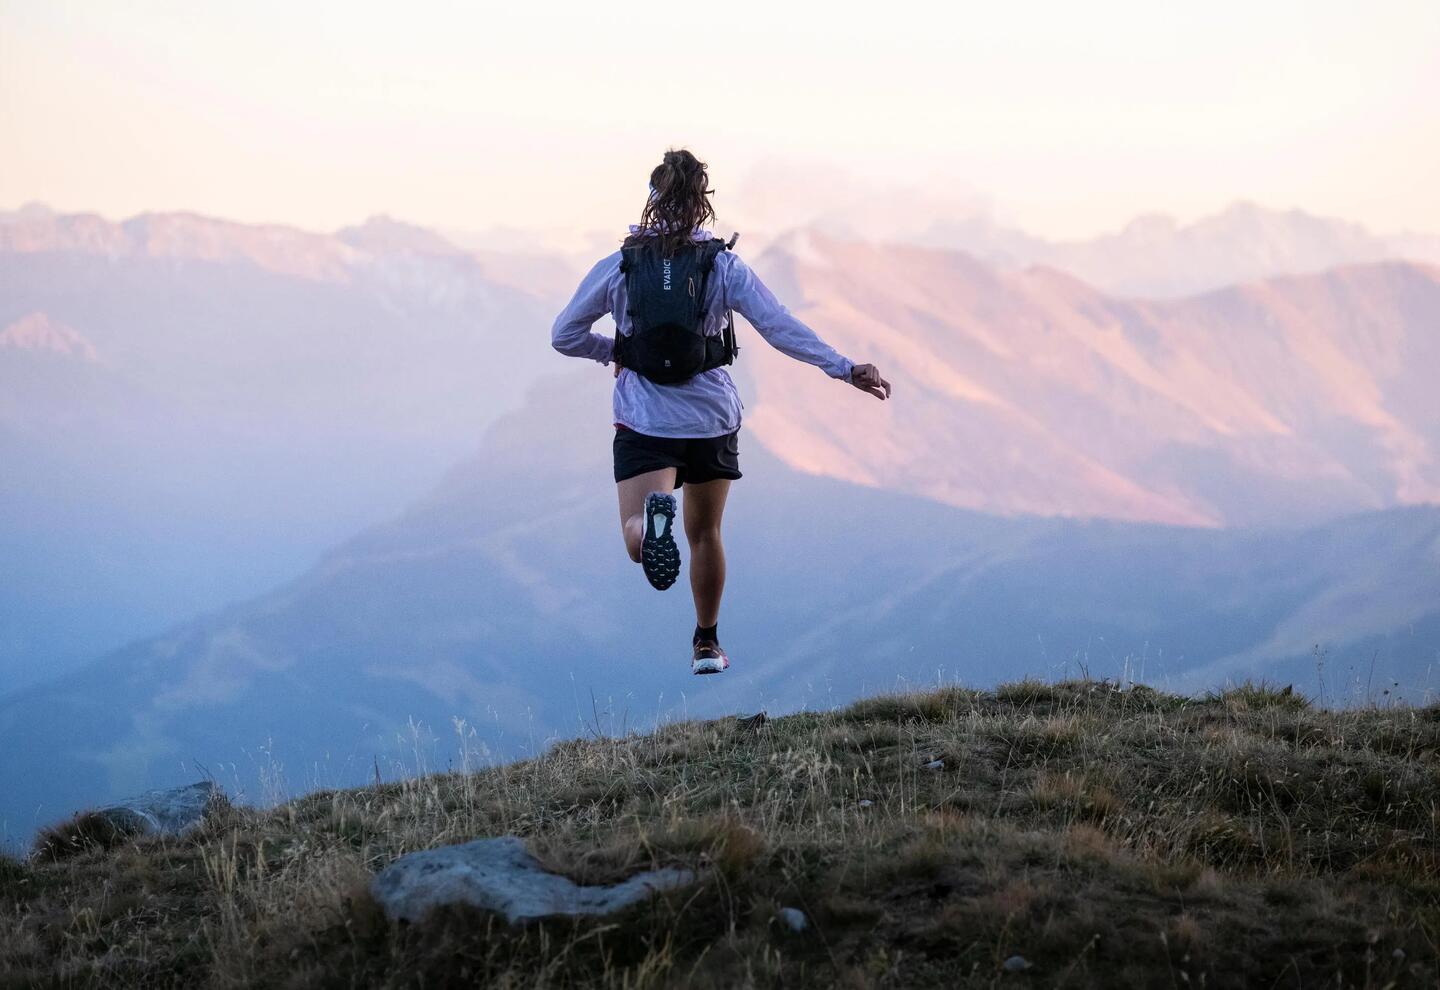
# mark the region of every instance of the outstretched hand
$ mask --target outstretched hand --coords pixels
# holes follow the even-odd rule
[[[889,398],[891,391],[891,384],[881,376],[877,367],[872,364],[858,364],[853,366],[850,383],[856,387],[882,400]]]

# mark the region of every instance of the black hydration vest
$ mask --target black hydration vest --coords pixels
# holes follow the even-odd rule
[[[728,243],[719,239],[691,243],[668,258],[661,257],[657,242],[624,247],[622,251],[621,272],[625,275],[631,334],[616,333],[616,356],[621,365],[659,384],[679,384],[704,371],[732,363],[738,350],[734,339],[733,317],[727,312],[727,324],[722,335],[706,336],[703,331],[706,292],[717,255],[734,244],[734,238]]]

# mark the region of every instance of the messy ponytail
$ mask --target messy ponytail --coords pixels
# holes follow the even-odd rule
[[[626,241],[626,245],[644,242],[654,236],[663,255],[670,256],[691,241],[692,234],[715,216],[711,203],[707,167],[689,151],[671,149],[665,153],[662,163],[653,170],[650,177],[651,194],[642,212],[639,224]]]

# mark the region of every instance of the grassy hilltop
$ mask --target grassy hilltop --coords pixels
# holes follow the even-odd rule
[[[957,986],[1432,987],[1440,983],[1440,707],[1320,711],[1293,693],[1246,686],[1199,701],[1085,680],[873,698],[837,712],[797,714],[760,724],[728,720],[670,725],[646,736],[566,742],[540,758],[469,774],[452,773],[371,788],[314,794],[266,812],[230,808],[188,839],[98,842],[77,851],[52,843],[24,863],[0,858],[0,986],[240,986],[953,987]],[[449,909],[414,927],[388,925],[366,890],[375,871],[405,852],[506,832],[523,835],[546,864],[583,882],[613,881],[650,865],[688,865],[703,872],[701,884],[605,919],[550,921],[515,930],[477,911]],[[811,924],[797,934],[776,918],[782,906],[803,910]]]

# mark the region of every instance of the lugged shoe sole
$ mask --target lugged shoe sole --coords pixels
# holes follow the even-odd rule
[[[673,528],[676,512],[676,500],[672,495],[653,492],[646,497],[645,512],[645,530],[641,551],[641,562],[646,577],[650,584],[658,590],[665,590],[674,584],[680,574],[681,561],[679,550],[673,536]]]

